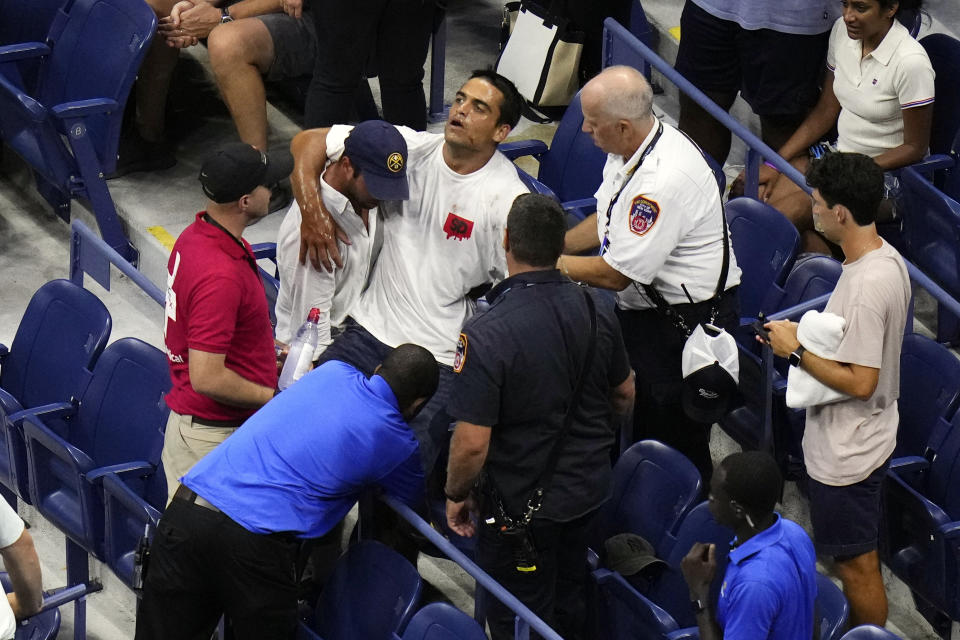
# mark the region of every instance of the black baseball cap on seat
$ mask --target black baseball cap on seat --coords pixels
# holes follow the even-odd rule
[[[293,168],[293,158],[287,150],[264,153],[247,143],[233,143],[222,147],[203,161],[199,177],[204,192],[210,199],[219,204],[233,202],[255,190],[257,186],[270,186],[289,176]]]

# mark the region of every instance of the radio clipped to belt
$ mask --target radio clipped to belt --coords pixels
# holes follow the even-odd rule
[[[573,420],[574,411],[579,405],[584,384],[593,360],[597,337],[597,316],[594,300],[584,287],[582,291],[587,305],[591,326],[590,340],[585,358],[577,379],[562,425],[544,469],[528,499],[520,518],[513,518],[508,514],[500,492],[489,475],[485,473],[481,482],[483,489],[490,497],[495,515],[486,522],[496,527],[499,535],[510,545],[517,571],[527,573],[536,571],[538,554],[529,526],[534,516],[541,508],[546,488],[550,485],[565,439]]]

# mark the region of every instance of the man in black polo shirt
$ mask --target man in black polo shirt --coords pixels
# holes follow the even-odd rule
[[[554,266],[563,248],[566,226],[563,211],[552,199],[528,193],[517,197],[508,216],[504,242],[509,276],[486,296],[490,308],[465,323],[454,365],[456,377],[447,412],[458,420],[451,444],[446,488],[448,525],[460,535],[473,536],[479,527],[478,564],[566,638],[581,638],[587,526],[607,496],[611,479],[610,449],[615,441],[614,415],[628,415],[634,399],[633,376],[612,305],[561,275]],[[487,616],[494,640],[513,637],[513,613],[491,598]],[[478,503],[470,494],[483,470]],[[478,510],[479,525],[470,517]]]

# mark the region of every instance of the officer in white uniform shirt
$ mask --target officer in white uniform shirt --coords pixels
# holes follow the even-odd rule
[[[348,362],[369,375],[392,347],[408,342],[427,347],[441,365],[440,388],[411,425],[419,440],[425,471],[430,472],[438,452],[447,443],[449,420],[443,411],[454,374],[453,367],[461,326],[473,313],[476,305],[467,295],[476,288],[504,277],[506,269],[502,240],[507,215],[515,197],[527,190],[519,179],[514,165],[496,149],[519,120],[520,98],[511,82],[491,71],[476,71],[457,93],[442,135],[400,128],[409,152],[408,175],[411,198],[404,202],[382,202],[380,206],[384,243],[367,287],[352,310],[342,333],[322,355],[321,360],[335,359]],[[295,160],[293,186],[303,214],[301,233],[304,247],[316,248],[326,222],[316,191],[317,168],[340,156],[349,127],[338,125],[331,128],[304,131],[292,143]]]
[[[276,337],[279,342],[289,345],[312,307],[321,310],[319,342],[314,354],[316,360],[331,340],[331,329],[341,325],[360,296],[382,244],[382,231],[376,206],[379,200],[402,200],[408,197],[408,184],[406,180],[407,145],[403,137],[394,126],[381,120],[369,120],[352,129],[344,144],[344,150],[337,161],[328,163],[318,181],[325,207],[350,238],[350,244],[342,243],[340,249],[344,264],[332,271],[316,270],[299,262],[301,211],[296,201],[291,205],[279,229],[277,244],[277,262],[280,275],[280,288],[276,303]]]
[[[572,255],[600,247],[599,256],[563,255],[557,266],[572,279],[617,291],[618,316],[637,381],[637,402],[634,413],[634,438],[656,438],[678,449],[695,463],[708,484],[712,469],[709,448],[709,425],[687,416],[680,404],[682,348],[686,338],[676,322],[660,311],[643,285],[651,285],[691,329],[716,313],[714,324],[731,330],[738,325],[737,287],[741,275],[730,245],[727,278],[720,297],[714,300],[724,256],[724,219],[721,197],[713,174],[696,145],[677,129],[658,120],[652,113],[652,89],[640,73],[631,67],[609,67],[588,83],[581,94],[585,130],[608,155],[602,183],[596,194],[598,211],[566,234],[566,252]]]

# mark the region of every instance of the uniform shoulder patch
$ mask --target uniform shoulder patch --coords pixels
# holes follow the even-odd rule
[[[455,373],[460,373],[464,366],[467,354],[468,340],[466,334],[460,333],[454,358],[453,367]]]
[[[657,202],[643,196],[638,196],[632,200],[629,212],[628,221],[630,230],[635,234],[641,236],[645,235],[654,225],[659,217],[660,209]]]

